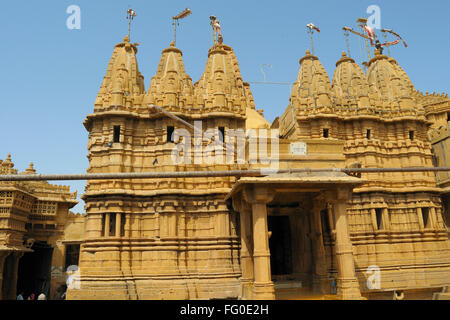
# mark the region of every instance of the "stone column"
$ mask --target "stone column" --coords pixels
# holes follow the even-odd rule
[[[311,220],[311,237],[313,250],[314,262],[314,270],[312,282],[313,286],[313,291],[322,294],[326,292],[325,288],[327,276],[327,269],[325,253],[325,249],[323,241],[323,234],[321,222],[321,211],[325,209],[324,198],[316,198],[312,209]]]
[[[241,196],[238,195],[233,198],[233,207],[235,211],[239,212],[240,216],[240,238],[241,242],[240,259],[241,269],[242,275],[240,280],[241,282],[241,295],[243,299],[252,299],[252,289],[254,278],[254,263],[253,259],[252,236],[252,211],[250,206],[246,202],[242,200]]]
[[[337,293],[343,300],[358,299],[362,299],[359,285],[356,276],[352,246],[349,233],[347,218],[347,202],[351,196],[351,190],[347,187],[341,187],[328,196],[328,201],[332,203],[335,226],[336,237],[335,242],[335,249],[338,273],[337,284]]]
[[[429,212],[430,225],[432,229],[436,229],[438,227],[437,218],[436,208],[434,207],[430,207],[430,214]]]
[[[115,232],[115,237],[120,237],[121,235],[121,218],[122,214],[120,213],[116,213],[115,219],[116,217]]]
[[[382,209],[383,223],[384,228],[386,231],[390,231],[390,224],[388,208],[387,207]]]
[[[253,243],[254,278],[253,293],[253,299],[257,300],[262,299],[266,300],[275,298],[273,281],[271,280],[270,257],[267,218],[267,209],[266,204],[272,200],[274,195],[265,187],[253,186],[255,187],[246,187],[244,194],[246,201],[250,203],[252,207]]]
[[[105,222],[104,237],[109,237],[110,233],[110,213],[106,213],[105,216]]]
[[[418,219],[420,232],[424,232],[425,227],[423,219],[422,208],[420,207],[418,207],[417,210]]]

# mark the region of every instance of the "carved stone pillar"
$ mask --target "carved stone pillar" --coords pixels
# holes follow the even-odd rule
[[[251,204],[252,208],[253,242],[254,279],[253,292],[253,299],[273,299],[275,298],[273,281],[271,280],[270,257],[267,218],[267,203],[273,199],[274,194],[264,187],[255,186],[252,188],[247,187],[244,191],[245,200]]]
[[[110,235],[110,213],[106,213],[105,216],[105,224],[104,233],[104,237],[109,237]]]
[[[240,213],[240,235],[241,245],[240,256],[242,276],[240,280],[242,289],[242,298],[247,299],[252,299],[252,290],[254,279],[253,245],[252,240],[252,211],[249,205],[239,197],[234,199],[233,200],[233,208]]]
[[[314,270],[312,282],[313,290],[315,292],[323,294],[326,292],[325,287],[327,276],[327,267],[326,263],[325,250],[322,233],[323,233],[321,222],[321,211],[326,208],[323,197],[318,197],[320,198],[316,198],[312,209],[311,220],[311,236],[314,260]]]
[[[345,187],[341,187],[335,191],[337,192],[329,193],[327,201],[331,202],[333,211],[335,226],[336,237],[335,244],[335,250],[337,262],[338,275],[337,282],[337,293],[341,298],[346,300],[355,299],[362,299],[359,285],[356,276],[353,253],[349,232],[347,218],[347,202],[351,196],[351,190]]]
[[[116,218],[115,229],[115,235],[116,237],[120,237],[121,235],[121,220],[122,214],[120,213],[116,213],[115,218]]]

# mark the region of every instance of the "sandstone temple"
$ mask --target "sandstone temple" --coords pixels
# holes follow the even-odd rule
[[[368,172],[352,175],[341,172],[280,172],[268,170],[266,175],[238,177],[229,176],[88,180],[83,198],[87,214],[77,217],[68,210],[76,204],[76,196],[66,187],[40,182],[0,182],[0,270],[1,298],[10,299],[28,286],[52,296],[65,281],[65,267],[74,264],[79,267],[74,286],[67,291],[67,299],[281,299],[305,294],[341,299],[428,299],[444,295],[450,283],[450,200],[450,172]],[[231,46],[218,42],[209,49],[204,73],[195,83],[186,72],[182,52],[172,43],[162,52],[156,73],[146,88],[137,60],[138,47],[126,38],[115,46],[91,114],[87,115],[84,125],[89,134],[88,148],[89,173],[224,171],[261,169],[268,163],[258,159],[265,144],[267,159],[276,155],[278,169],[450,167],[450,99],[445,95],[420,93],[396,60],[377,51],[365,71],[347,54],[336,54],[336,68],[331,79],[318,58],[308,51],[299,60],[298,74],[284,112],[270,124],[256,108],[249,83],[243,80],[236,55]],[[205,148],[216,160],[224,149],[232,150],[231,161],[213,162],[203,160]],[[17,174],[9,157],[0,163],[1,174]],[[186,123],[216,134],[211,136],[180,134],[191,131]],[[178,150],[184,161],[174,162],[174,150]],[[36,171],[31,167],[21,174],[32,174]]]

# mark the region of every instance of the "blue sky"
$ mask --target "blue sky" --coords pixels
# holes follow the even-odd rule
[[[93,111],[93,105],[114,46],[127,34],[126,11],[130,5],[137,13],[132,32],[132,41],[141,43],[138,54],[139,67],[144,76],[147,89],[156,69],[162,50],[168,46],[173,37],[172,17],[189,6],[193,14],[182,21],[177,33],[177,46],[182,50],[186,69],[195,82],[199,79],[204,69],[208,50],[212,43],[209,15],[215,15],[220,19],[225,43],[234,48],[245,81],[264,81],[260,68],[265,64],[273,66],[264,68],[267,81],[293,83],[296,78],[299,66],[298,62],[310,45],[305,25],[312,22],[321,28],[321,33],[315,36],[315,51],[331,78],[337,61],[346,48],[345,39],[341,30],[344,25],[356,28],[356,18],[370,16],[366,11],[370,5],[378,5],[381,10],[381,27],[396,30],[408,43],[409,47],[397,46],[391,49],[392,54],[409,75],[416,88],[422,91],[448,92],[450,85],[450,61],[448,56],[450,45],[447,22],[450,2],[443,0],[413,1],[340,0],[292,1],[218,1],[214,0],[164,1],[134,0],[120,1],[88,0],[18,1],[3,2],[0,17],[1,52],[0,57],[0,160],[10,152],[17,169],[24,171],[32,160],[39,173],[84,173],[87,167],[87,133],[82,123],[86,115]],[[264,109],[266,118],[270,121],[282,114],[289,100],[289,86],[261,85],[253,84],[251,88],[258,109]],[[66,8],[71,5],[78,5],[81,10],[81,30],[68,30]],[[362,61],[359,39],[352,35],[350,39],[352,57],[358,62]],[[54,183],[69,185],[81,195],[84,191],[85,181]],[[72,211],[83,212],[85,203],[81,202]]]

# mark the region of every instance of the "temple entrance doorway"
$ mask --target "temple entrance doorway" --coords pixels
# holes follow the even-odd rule
[[[291,234],[288,216],[268,216],[268,229],[270,234],[269,243],[269,247],[271,255],[270,264],[271,262],[271,271],[272,275],[287,275],[292,273],[292,257]]]
[[[313,291],[313,282],[315,266],[317,262],[314,252],[315,240],[310,235],[316,231],[311,217],[312,207],[311,203],[306,202],[305,195],[295,194],[297,199],[302,199],[302,202],[289,202],[280,198],[284,195],[275,196],[275,200],[284,200],[277,203],[273,203],[269,204],[268,226],[269,236],[271,278],[274,284],[275,293],[276,299],[290,299],[305,298],[316,296]]]
[[[28,252],[23,255],[19,262],[17,288],[17,292],[22,292],[27,297],[33,292],[37,297],[40,293],[44,293],[48,298],[49,296],[51,276],[51,267],[53,248],[45,242],[40,242],[36,241],[32,248],[33,252]]]

